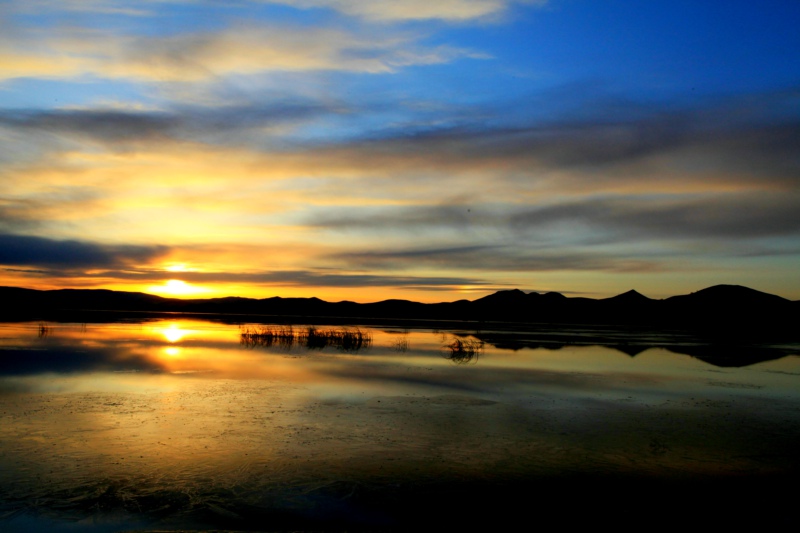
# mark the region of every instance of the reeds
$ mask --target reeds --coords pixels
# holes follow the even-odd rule
[[[484,345],[484,341],[473,339],[463,339],[454,336],[450,342],[444,345],[445,354],[444,357],[457,364],[465,364],[473,361],[477,362],[479,357],[482,352]]]
[[[395,340],[392,346],[393,350],[398,352],[405,353],[409,350],[409,342],[407,336],[407,334],[403,334],[401,337]]]
[[[292,326],[272,326],[268,327],[264,326],[251,328],[247,327],[240,330],[240,343],[248,347],[273,347],[290,348],[295,344],[296,335]]]
[[[240,343],[248,347],[277,347],[289,349],[296,346],[320,350],[327,347],[333,347],[339,350],[349,352],[356,352],[370,346],[372,342],[372,337],[370,333],[359,328],[321,329],[312,326],[296,331],[290,324],[289,326],[249,327],[242,329],[240,336]]]

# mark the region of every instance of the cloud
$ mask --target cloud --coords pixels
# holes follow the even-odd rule
[[[434,198],[446,191],[443,201],[450,201],[456,188],[443,184],[457,181],[463,197],[497,201],[539,201],[543,194],[637,194],[641,193],[728,192],[735,190],[793,190],[800,177],[800,116],[778,111],[798,103],[798,91],[763,95],[756,105],[742,98],[721,104],[674,109],[629,105],[636,110],[619,114],[620,104],[592,106],[591,115],[544,120],[520,118],[513,123],[501,123],[498,117],[516,116],[510,110],[479,106],[471,114],[482,118],[471,121],[459,110],[460,124],[446,127],[412,126],[365,131],[364,126],[381,107],[330,99],[281,98],[210,107],[178,105],[158,110],[113,109],[7,110],[0,116],[0,126],[16,139],[14,154],[32,150],[32,145],[65,149],[57,144],[91,141],[112,150],[139,150],[143,157],[163,151],[171,143],[181,143],[180,151],[189,149],[185,141],[197,142],[198,151],[218,151],[223,144],[249,147],[249,159],[262,159],[270,177],[325,176],[331,192],[353,191],[390,192],[395,200],[416,192],[418,198]],[[327,128],[346,134],[323,143],[312,132]],[[338,179],[353,181],[354,187],[342,187]],[[323,194],[316,187],[309,195]]]
[[[130,112],[119,110],[99,110],[95,109],[79,110],[9,110],[0,117],[0,127],[19,130],[39,131],[111,143],[129,140],[157,137],[167,137],[178,125],[175,117],[163,112]]]
[[[436,2],[431,2],[423,0],[376,0],[369,2],[361,2],[357,0],[302,0],[291,3],[303,7],[329,7],[347,14],[374,20],[409,20],[430,19],[453,20],[459,21],[483,17],[494,14],[506,8],[508,2],[504,0],[443,0]]]
[[[443,128],[408,128],[402,135],[391,129],[363,138],[313,150],[305,163],[331,176],[347,176],[352,190],[369,191],[375,198],[384,190],[397,200],[439,204],[439,214],[409,210],[403,214],[414,222],[432,216],[440,218],[457,213],[456,207],[492,203],[540,205],[560,197],[723,194],[746,191],[779,194],[795,192],[800,182],[800,115],[773,112],[799,100],[797,90],[762,96],[769,102],[745,113],[748,102],[735,99],[722,104],[696,105],[681,109],[639,106],[635,113],[621,114],[594,109],[591,115],[546,120],[521,119],[517,124],[501,124],[491,118]],[[382,227],[384,215],[373,216],[375,226]],[[458,198],[455,208],[443,207]],[[474,114],[486,117],[485,107]]]
[[[171,109],[155,110],[118,109],[98,107],[49,110],[8,110],[0,116],[0,128],[13,131],[18,138],[24,133],[56,135],[62,140],[73,144],[77,141],[99,143],[112,150],[142,147],[142,143],[162,144],[193,140],[223,141],[230,142],[234,140],[243,141],[255,133],[258,140],[263,143],[268,128],[302,123],[350,112],[343,104],[335,102],[323,103],[294,100],[279,100],[266,103],[222,105],[212,107],[180,105]]]
[[[457,239],[459,235],[465,240],[480,234],[495,241],[544,244],[578,244],[589,245],[613,241],[617,243],[667,239],[709,241],[724,239],[741,240],[800,235],[800,194],[784,192],[750,192],[744,193],[670,195],[666,198],[642,195],[589,196],[585,198],[536,206],[523,206],[511,203],[484,205],[477,201],[475,206],[459,205],[335,209],[313,214],[307,222],[311,226],[332,231],[356,232],[361,234],[428,235],[445,232]]]
[[[0,231],[11,231],[23,229],[30,229],[36,226],[37,222],[31,214],[31,207],[28,202],[13,202],[0,197]]]
[[[56,2],[49,0],[27,0],[23,2],[11,2],[6,10],[11,13],[38,14],[44,11],[52,12],[54,11],[75,12],[100,15],[144,16],[153,14],[152,10],[143,9],[148,6],[154,7],[160,4],[178,3],[182,0],[142,0],[137,3],[137,8],[131,7],[130,2],[126,0],[60,0]]]
[[[130,34],[114,34],[97,30],[67,28],[55,31],[30,30],[13,38],[0,38],[0,80],[28,77],[47,79],[62,79],[89,76],[104,79],[123,79],[147,82],[193,82],[212,81],[221,77],[259,74],[274,71],[340,71],[370,73],[390,73],[407,66],[446,63],[462,57],[482,57],[473,51],[443,45],[426,46],[419,43],[420,38],[412,34],[360,33],[331,28],[244,25],[228,27],[217,31],[141,36]]]
[[[321,8],[334,10],[346,15],[370,21],[390,22],[403,21],[438,20],[452,22],[460,22],[490,19],[505,12],[512,4],[523,4],[541,6],[547,3],[547,0],[439,0],[435,2],[422,0],[255,0],[263,4],[279,4],[299,9]],[[132,7],[130,2],[123,0],[64,0],[55,4],[49,0],[27,0],[5,8],[10,13],[39,13],[43,10],[54,10],[102,15],[111,15],[137,17],[148,16],[156,16],[161,5],[195,3],[187,0],[142,0]],[[250,10],[251,2],[231,2],[226,6],[231,12],[241,8]]]
[[[147,282],[160,282],[169,277],[179,277],[182,281],[201,284],[220,283],[240,283],[287,287],[365,287],[448,288],[465,286],[486,287],[489,283],[481,279],[454,276],[388,275],[368,273],[341,273],[332,271],[308,269],[240,272],[222,272],[218,271],[170,273],[162,270],[144,269],[119,271],[107,270],[83,275],[84,278],[98,278]]]
[[[47,267],[56,267],[74,269],[118,268],[148,262],[168,252],[167,248],[159,246],[108,245],[72,240],[60,241],[41,237],[6,234],[0,234],[0,264],[18,266]]]
[[[431,247],[497,244],[531,252],[515,254],[507,268],[519,268],[518,257],[527,257],[536,268],[574,264],[579,260],[599,268],[651,268],[650,260],[612,264],[608,258],[593,263],[598,246],[643,246],[656,253],[683,253],[694,244],[715,242],[736,255],[759,240],[797,238],[799,228],[800,119],[790,113],[773,113],[798,99],[795,91],[764,96],[751,113],[741,99],[721,105],[665,112],[661,107],[640,108],[628,115],[609,117],[597,107],[588,118],[500,126],[489,119],[458,127],[422,128],[402,136],[392,129],[377,135],[330,141],[298,141],[285,147],[269,146],[264,127],[370,112],[354,105],[305,101],[255,103],[208,109],[183,105],[163,110],[70,109],[51,111],[10,111],[0,114],[0,128],[20,136],[19,144],[50,146],[54,153],[32,165],[8,165],[1,176],[7,192],[0,203],[4,232],[30,234],[33,227],[45,227],[48,237],[95,238],[99,227],[124,242],[159,242],[174,246],[213,238],[216,242],[273,245],[303,242],[318,250],[329,247],[347,249],[355,236],[364,247],[393,245],[400,249],[418,248],[420,241]],[[564,249],[563,255],[541,255],[555,246]],[[459,268],[456,261],[442,261],[443,268]],[[463,257],[462,265],[488,264]],[[302,264],[281,262],[281,270]]]
[[[41,146],[46,155],[32,164],[11,162],[0,169],[5,192],[0,201],[0,229],[10,236],[36,233],[49,237],[3,248],[4,264],[19,268],[65,270],[75,283],[163,282],[165,273],[154,266],[169,260],[193,262],[202,272],[180,274],[186,282],[291,287],[402,287],[406,289],[501,286],[507,282],[538,284],[533,275],[563,272],[632,273],[687,271],[715,263],[742,265],[751,260],[747,250],[760,249],[788,264],[799,237],[800,119],[790,111],[798,93],[782,93],[737,99],[721,104],[668,109],[644,105],[624,114],[597,106],[589,113],[535,120],[520,113],[512,120],[498,120],[512,113],[478,105],[471,121],[461,111],[456,121],[442,108],[444,127],[422,126],[368,130],[355,126],[374,109],[355,103],[319,100],[254,101],[210,108],[184,105],[151,109],[76,108],[45,111],[12,109],[0,114],[0,131],[12,133],[18,146]],[[320,141],[318,137],[288,137],[265,129],[307,123],[320,130],[332,119],[353,120],[349,135]],[[226,248],[224,255],[189,248],[211,242]],[[158,243],[147,247],[98,245],[112,238],[118,243]],[[227,264],[237,265],[238,272],[224,272]]]
[[[281,3],[302,8],[322,7],[336,10],[345,14],[373,21],[412,21],[433,19],[454,22],[474,21],[490,18],[502,13],[513,3],[522,3],[540,5],[546,4],[546,0],[524,0],[515,2],[511,0],[440,0],[436,1],[422,0],[372,0],[368,1],[356,0],[264,0],[274,3]]]
[[[684,198],[658,199],[629,198],[591,199],[573,203],[528,210],[514,215],[510,218],[511,225],[522,232],[539,231],[543,228],[565,222],[582,225],[588,230],[592,228],[604,229],[613,234],[616,241],[633,240],[672,239],[706,240],[715,241],[727,239],[739,240],[800,235],[800,194],[757,194],[749,193],[696,197],[689,195]]]
[[[533,249],[523,246],[489,244],[457,247],[390,249],[345,252],[337,254],[331,258],[350,268],[359,268],[383,271],[434,268],[444,271],[501,272],[521,272],[526,273],[560,271],[602,271],[634,273],[670,270],[672,266],[668,257],[656,257],[648,258],[643,254],[639,255],[614,253],[606,250],[574,249],[568,247]]]

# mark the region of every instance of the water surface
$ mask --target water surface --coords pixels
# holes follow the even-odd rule
[[[135,323],[89,324],[4,323],[0,325],[0,521],[3,530],[100,531],[220,528],[270,530],[410,527],[423,515],[433,513],[447,526],[490,520],[496,525],[523,512],[531,499],[553,508],[576,503],[558,493],[582,494],[594,513],[612,512],[611,496],[603,488],[618,483],[659,490],[703,486],[734,487],[745,501],[781,501],[775,483],[798,473],[797,446],[800,441],[800,357],[791,354],[744,366],[714,365],[670,347],[623,349],[583,342],[546,349],[503,332],[501,343],[493,331],[445,331],[316,326],[318,332],[360,332],[361,346],[310,343],[306,326],[294,324],[292,336],[245,338],[243,332],[287,326],[232,325],[176,318]],[[443,516],[443,506],[460,510]]]

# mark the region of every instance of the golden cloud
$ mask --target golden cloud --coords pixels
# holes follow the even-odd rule
[[[24,37],[0,43],[0,80],[27,77],[59,79],[88,75],[109,79],[129,79],[150,82],[195,82],[233,75],[248,75],[272,71],[315,71],[324,70],[375,73],[386,73],[410,65],[445,63],[459,57],[483,57],[478,54],[446,46],[426,47],[416,44],[414,35],[392,36],[361,35],[331,28],[246,27],[229,27],[217,32],[196,33],[159,37],[141,37],[118,35],[86,30],[65,30],[55,36],[32,33]]]
[[[330,8],[345,14],[375,21],[404,21],[433,19],[456,22],[475,20],[494,16],[505,11],[515,0],[439,0],[435,1],[425,0],[373,0],[369,1],[355,0],[265,0],[272,3],[280,3],[302,8]],[[516,0],[517,3],[544,5],[547,0]]]

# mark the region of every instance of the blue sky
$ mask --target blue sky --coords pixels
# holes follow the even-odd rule
[[[605,297],[633,288],[657,298],[732,282],[800,300],[800,129],[800,5],[796,2],[637,2],[569,0],[406,0],[363,2],[350,0],[176,1],[0,1],[0,243],[0,284],[45,288],[103,287],[179,296],[304,296],[372,301],[393,297],[432,301],[478,297],[503,287]]]

